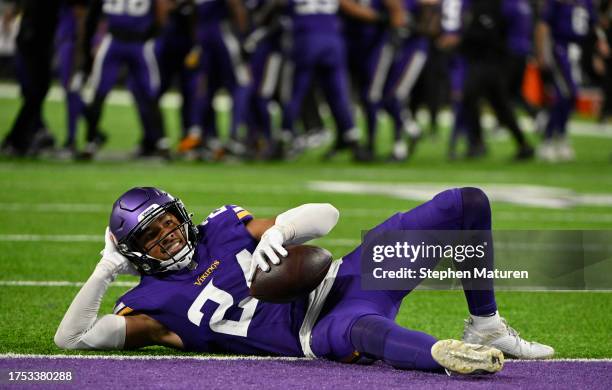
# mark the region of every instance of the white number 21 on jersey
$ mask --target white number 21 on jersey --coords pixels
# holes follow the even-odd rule
[[[228,309],[234,305],[234,300],[231,294],[215,286],[212,279],[194,301],[188,311],[188,317],[190,321],[197,326],[200,326],[203,316],[202,308],[208,300],[215,302],[219,305],[212,314],[209,321],[209,326],[212,331],[219,333],[237,336],[247,337],[248,329],[259,300],[249,296],[237,304],[243,310],[240,319],[236,321],[224,319],[225,314]],[[246,281],[252,256],[245,248],[235,256],[243,272]]]

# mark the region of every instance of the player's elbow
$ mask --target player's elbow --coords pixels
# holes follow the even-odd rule
[[[76,349],[76,343],[72,342],[70,338],[66,335],[64,331],[60,324],[60,326],[56,332],[54,338],[54,342],[57,347],[61,349],[67,350],[71,350]]]
[[[320,214],[322,221],[325,221],[325,223],[322,230],[324,230],[321,235],[325,235],[329,233],[337,223],[339,218],[339,210],[329,203],[320,204]]]

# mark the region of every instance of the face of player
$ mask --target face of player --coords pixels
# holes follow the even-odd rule
[[[151,223],[138,238],[139,245],[151,256],[157,259],[166,260],[177,254],[186,244],[186,238],[182,231],[181,223],[173,213],[166,212]]]

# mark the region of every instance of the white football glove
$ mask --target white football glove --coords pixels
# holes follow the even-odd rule
[[[122,274],[141,275],[131,263],[130,263],[128,259],[119,252],[116,245],[116,241],[108,226],[105,232],[105,247],[100,253],[102,257],[98,265],[103,267],[114,275]]]
[[[276,265],[280,264],[281,259],[278,256],[286,257],[288,253],[286,249],[283,246],[285,240],[282,228],[275,225],[268,229],[262,236],[257,246],[254,251],[248,276],[248,282],[250,283],[253,279],[256,271],[258,267],[267,273],[271,268],[266,259],[267,258],[272,264]]]

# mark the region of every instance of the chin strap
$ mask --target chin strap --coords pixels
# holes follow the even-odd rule
[[[182,269],[188,266],[192,261],[193,256],[195,252],[195,247],[192,247],[188,242],[179,252],[170,259],[162,261],[160,264],[163,270],[168,271],[174,271]],[[181,260],[173,260],[176,258]]]

